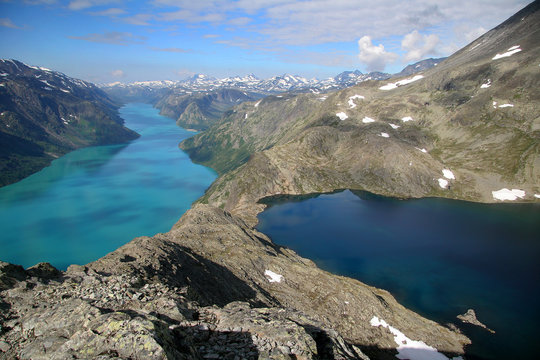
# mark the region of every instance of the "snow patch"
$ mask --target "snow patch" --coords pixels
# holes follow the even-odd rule
[[[384,132],[381,132],[380,135],[382,137],[389,138],[389,134]]]
[[[355,108],[357,106],[354,102],[355,99],[365,99],[365,97],[357,94],[358,95],[356,95],[349,97],[348,103],[351,109]]]
[[[398,129],[400,126],[390,123],[388,124],[394,129]]]
[[[512,55],[521,51],[523,51],[521,50],[519,45],[517,45],[510,47],[507,51],[507,52],[501,54],[497,53],[492,59],[492,60],[496,60],[501,58],[508,57],[512,56]]]
[[[406,85],[421,79],[425,76],[422,75],[415,75],[414,77],[406,79],[401,80],[394,83],[389,83],[379,88],[381,90],[391,90],[396,88],[400,86]]]
[[[340,120],[344,120],[348,118],[348,116],[343,112],[338,112],[340,113],[336,113],[336,116],[340,118]]]
[[[408,116],[404,117],[401,119],[404,123],[405,122],[412,121],[413,119],[412,117]]]
[[[9,74],[7,73],[0,73],[0,76],[5,77],[5,76],[9,76]]]
[[[536,198],[540,198],[540,194],[534,194],[535,199]]]
[[[492,191],[493,198],[495,199],[504,201],[505,200],[510,200],[512,201],[517,199],[518,198],[523,198],[525,195],[525,191],[518,189],[514,189],[510,190],[506,188],[496,191]]]
[[[412,340],[406,336],[399,330],[391,326],[385,321],[375,316],[370,320],[370,325],[374,327],[383,327],[388,329],[394,336],[394,342],[398,345],[396,349],[399,353],[395,356],[399,359],[420,360],[449,360],[446,356],[438,352],[436,348],[430,346],[421,341]]]
[[[421,149],[417,147],[414,148],[424,153],[427,153],[427,150],[424,148]]]
[[[366,117],[363,118],[362,122],[365,123],[370,123],[375,122],[375,120],[366,116]]]
[[[245,119],[248,119],[248,113],[245,114]]]
[[[448,181],[442,178],[439,178],[438,181],[440,187],[444,189],[446,189],[448,186]]]
[[[503,104],[498,106],[499,108],[514,107],[514,105],[512,104]]]
[[[323,96],[319,98],[319,100],[324,101],[329,97],[327,96]]]
[[[491,85],[491,81],[489,78],[488,81],[480,86],[482,87],[480,88],[489,88]]]
[[[442,171],[443,175],[445,178],[454,180],[455,178],[455,177],[452,171],[448,169],[443,169]]]
[[[497,102],[495,101],[494,100],[492,104],[494,109],[495,108],[497,107]]]
[[[268,281],[271,282],[276,282],[280,283],[283,278],[283,275],[280,275],[270,270],[265,270],[265,272],[264,274],[268,277]]]
[[[254,104],[254,107],[258,107],[262,100],[259,100],[258,102]]]
[[[68,90],[64,89],[61,88],[60,90],[66,93],[72,93]]]

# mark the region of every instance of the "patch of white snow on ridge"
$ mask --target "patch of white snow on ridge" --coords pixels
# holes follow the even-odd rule
[[[501,54],[497,53],[492,59],[493,60],[495,60],[506,57],[509,57],[518,52],[523,51],[521,50],[519,45],[517,45],[510,47],[505,53]]]
[[[9,76],[9,74],[7,73],[1,73],[0,76],[5,77],[5,76]]]
[[[394,342],[398,345],[396,349],[399,353],[395,356],[399,359],[420,360],[448,360],[448,358],[442,354],[438,352],[436,348],[430,346],[421,341],[412,340],[406,336],[399,330],[391,326],[385,321],[375,316],[370,320],[370,325],[374,327],[379,327],[381,326],[388,329],[394,336]]]
[[[525,195],[525,191],[518,189],[514,189],[510,190],[506,188],[496,191],[492,191],[493,198],[495,199],[504,201],[505,200],[510,200],[512,201],[517,199],[518,198],[523,198]]]
[[[248,113],[245,114],[245,119],[248,119]]]
[[[379,88],[381,90],[391,90],[396,88],[400,86],[406,85],[415,81],[422,79],[425,76],[421,75],[415,75],[414,77],[406,79],[401,80],[394,83],[389,83]]]
[[[60,90],[66,93],[72,93],[68,90],[60,88]]]
[[[327,96],[323,96],[319,98],[319,100],[324,101],[329,97]]]
[[[280,283],[283,278],[283,275],[281,275],[277,274],[270,270],[265,270],[264,276],[265,274],[268,278],[268,281],[271,282],[276,282]]]
[[[258,107],[262,100],[259,100],[258,102],[254,104],[254,107]]]
[[[362,122],[365,123],[370,123],[375,122],[375,120],[366,116],[366,117],[363,118]]]
[[[398,129],[400,126],[390,123],[388,124],[394,129]]]
[[[444,189],[446,189],[448,186],[448,181],[445,179],[439,178],[438,181],[440,187]]]
[[[503,104],[498,106],[499,108],[514,107],[514,105],[512,104]]]
[[[534,194],[535,199],[536,198],[540,198],[540,194]]]
[[[340,118],[340,120],[344,120],[348,118],[348,116],[343,112],[338,112],[340,113],[336,113],[336,116]]]
[[[491,81],[489,78],[488,81],[484,84],[481,85],[481,88],[489,88],[491,85]]]
[[[427,150],[424,148],[421,149],[417,147],[415,147],[416,149],[424,153],[427,153]]]
[[[455,177],[452,171],[448,169],[443,169],[442,171],[443,175],[445,178],[454,180],[455,178]]]
[[[405,122],[412,121],[413,119],[412,117],[408,116],[404,117],[401,119],[404,123]]]
[[[382,137],[389,138],[389,134],[384,132],[381,132],[380,135]]]
[[[348,103],[351,109],[355,108],[357,106],[354,102],[355,99],[365,99],[365,97],[357,94],[358,95],[351,96],[348,101]]]

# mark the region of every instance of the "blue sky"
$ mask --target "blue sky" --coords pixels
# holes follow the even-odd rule
[[[508,0],[461,0],[445,1],[423,0],[383,0],[375,1],[353,0],[313,0],[309,1],[269,0],[0,0],[0,58],[13,58],[32,65],[42,66],[63,72],[70,76],[98,83],[156,80],[179,80],[200,72],[217,77],[252,74],[262,78],[287,73],[309,77],[326,78],[347,70],[399,72],[406,65],[428,57],[447,56],[523,8],[530,1]]]

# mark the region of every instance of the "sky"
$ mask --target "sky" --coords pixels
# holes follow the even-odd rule
[[[398,72],[407,65],[426,58],[448,56],[525,7],[530,1],[510,0],[295,0],[27,0],[0,0],[0,58],[9,58],[59,71],[74,77],[97,83],[161,80],[181,80],[198,73],[220,78],[231,76],[253,74],[261,79],[286,73],[311,78],[324,79],[348,70]]]

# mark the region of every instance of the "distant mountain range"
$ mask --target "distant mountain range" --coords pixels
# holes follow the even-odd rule
[[[135,82],[126,84],[118,82],[100,85],[106,92],[120,99],[132,99],[139,95],[148,99],[158,97],[164,89],[176,89],[176,93],[183,91],[187,94],[194,91],[213,91],[218,89],[229,88],[269,95],[284,92],[306,92],[319,93],[343,89],[368,80],[385,80],[391,78],[393,74],[378,72],[372,72],[364,74],[358,70],[343,72],[331,78],[320,80],[315,78],[309,79],[295,75],[285,74],[266,79],[260,79],[252,74],[242,77],[238,76],[218,79],[202,74],[197,74],[185,80],[177,81],[151,81]],[[429,69],[445,59],[445,58],[427,59],[408,66],[397,75],[402,76]]]
[[[161,114],[175,119],[179,126],[200,130],[205,130],[219,120],[224,112],[245,101],[256,100],[265,96],[287,92],[294,93],[307,93],[320,94],[347,88],[368,80],[385,80],[391,78],[391,74],[379,72],[372,72],[365,74],[356,70],[343,72],[334,77],[323,80],[309,79],[294,75],[285,74],[267,79],[260,79],[252,74],[242,77],[238,76],[218,79],[202,74],[198,74],[181,81],[148,81],[125,84],[118,82],[101,86],[103,90],[119,102],[150,102],[160,109]],[[410,74],[426,70],[436,65],[445,58],[439,59],[427,59],[408,66],[400,74]]]
[[[137,134],[123,126],[123,121],[117,114],[118,104],[112,100],[100,89],[92,83],[69,77],[61,73],[44,68],[27,65],[19,61],[0,59],[0,186],[17,181],[46,166],[54,159],[70,151],[84,146],[119,143],[136,138]]]

